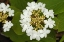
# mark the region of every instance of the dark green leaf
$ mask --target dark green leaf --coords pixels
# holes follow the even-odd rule
[[[17,35],[22,35],[23,33],[22,32],[22,28],[21,28],[19,20],[20,20],[21,11],[18,9],[14,7],[10,7],[15,10],[14,16],[12,20],[13,26],[12,28]]]
[[[10,0],[11,5],[14,6],[22,11],[22,10],[26,8],[27,4],[27,2],[30,2],[34,0]]]
[[[21,12],[24,8],[26,8],[27,4],[27,2],[33,1],[31,0],[26,0],[28,1],[24,0],[10,0],[11,6],[15,6],[10,8],[13,8],[15,10],[15,14],[12,21],[14,25],[12,28],[17,35],[22,35],[22,30],[20,26],[20,21],[19,23]],[[15,9],[15,7],[16,7],[16,8]],[[20,10],[21,10],[21,11],[20,11]]]
[[[64,11],[63,13],[59,13],[57,17],[54,18],[56,26],[54,28],[56,31],[57,29],[59,33],[60,32],[64,31]]]
[[[25,33],[22,35],[17,35],[12,29],[8,32],[4,33],[4,35],[8,37],[14,42],[25,42],[29,40],[29,38]]]
[[[60,32],[64,31],[64,12],[59,14],[58,15],[59,23],[58,28],[58,32]]]
[[[53,9],[55,13],[56,14],[64,12],[64,0],[38,0],[38,2],[42,2],[46,4],[46,8],[51,9]]]
[[[54,20],[55,21],[55,25],[53,29],[57,30],[59,26],[59,22],[60,22],[58,18],[55,17]]]

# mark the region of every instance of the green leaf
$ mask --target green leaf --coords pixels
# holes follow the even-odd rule
[[[64,35],[63,35],[60,41],[60,42],[64,42]]]
[[[53,20],[55,21],[55,25],[53,29],[57,30],[59,26],[59,22],[60,22],[58,18],[56,16]]]
[[[59,20],[58,31],[59,32],[60,32],[64,31],[64,12],[57,15],[59,16],[57,17]]]
[[[14,42],[25,42],[29,40],[29,38],[25,33],[22,35],[17,35],[13,30],[12,28],[9,32],[4,33],[4,35],[8,37]]]
[[[22,28],[21,28],[19,20],[20,20],[21,11],[20,10],[16,8],[11,6],[12,10],[13,8],[15,12],[14,15],[14,16],[12,20],[13,26],[12,28],[17,35],[22,35],[23,33],[22,32]]]
[[[15,6],[17,8],[21,10],[25,9],[27,5],[27,2],[30,2],[34,0],[10,0],[11,6]]]
[[[26,0],[28,1],[24,0],[10,0],[11,6],[14,6],[10,8],[13,8],[15,10],[15,14],[13,18],[12,22],[14,25],[12,28],[17,35],[22,35],[23,33],[22,32],[22,28],[20,26],[20,21],[19,23],[21,12],[25,7],[26,9],[27,3],[28,2],[33,1],[31,0]],[[21,11],[20,12],[20,10],[21,10]]]
[[[38,0],[38,2],[42,2],[46,4],[46,8],[51,9],[53,9],[55,14],[61,13],[64,12],[64,0]]]
[[[63,13],[59,13],[57,17],[54,18],[56,26],[52,29],[58,30],[58,32],[60,32],[64,31],[64,11]]]

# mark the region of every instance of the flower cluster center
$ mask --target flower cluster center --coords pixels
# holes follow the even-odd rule
[[[36,31],[40,29],[43,29],[44,25],[44,21],[45,17],[42,13],[41,10],[37,9],[39,10],[33,10],[32,12],[31,19],[31,23],[30,21],[31,25],[35,28],[33,29],[36,30]]]
[[[7,19],[8,15],[7,13],[0,12],[0,22],[5,23],[6,19]]]

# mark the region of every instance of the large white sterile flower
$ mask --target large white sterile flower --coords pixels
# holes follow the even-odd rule
[[[53,10],[51,10],[47,11],[49,10],[45,8],[44,12],[43,13],[47,18],[51,17],[54,18],[54,14]]]
[[[42,30],[38,30],[38,33],[40,33],[40,37],[42,38],[45,37],[46,39],[47,35],[47,34],[51,33],[49,32],[51,31],[45,28]]]
[[[44,4],[40,2],[38,4],[39,7],[37,8],[41,9],[42,13],[43,12],[45,8],[45,4]]]
[[[44,20],[45,26],[46,28],[50,27],[48,28],[53,28],[55,25],[55,21],[50,18],[48,20]]]
[[[11,10],[11,8],[8,9],[9,14],[10,18],[12,16],[14,16],[14,10]]]
[[[0,11],[3,11],[3,13],[7,13],[6,12],[9,7],[9,4],[6,5],[3,3],[0,4],[0,8],[1,10]]]
[[[8,13],[9,16],[14,16],[14,10],[10,10],[12,9],[8,7],[10,7],[9,4],[5,5],[5,3],[1,3],[0,6],[0,12],[1,12],[5,13],[3,14]]]
[[[29,5],[27,6],[32,8],[30,9],[37,9],[36,6],[37,8],[37,3],[33,2],[29,3],[31,2],[26,3]]]
[[[39,41],[40,39],[45,37],[46,39],[47,35],[48,34],[50,33],[50,30],[47,29],[48,27],[53,28],[53,26],[56,26],[54,25],[55,21],[54,21],[50,18],[54,18],[54,14],[53,10],[51,10],[47,11],[49,10],[45,8],[45,4],[41,3],[42,2],[37,3],[33,2],[30,3],[30,2],[27,3],[28,7],[27,5],[26,9],[23,10],[23,12],[20,17],[20,23],[22,24],[20,24],[22,28],[22,32],[26,32],[27,36],[30,36],[30,40],[31,40],[35,39]]]
[[[4,32],[11,30],[9,29],[14,25],[10,22],[12,21],[6,21],[4,25],[3,24],[3,28]]]
[[[30,36],[30,40],[35,39],[39,41],[40,39],[39,35],[37,31],[33,30],[31,35]]]

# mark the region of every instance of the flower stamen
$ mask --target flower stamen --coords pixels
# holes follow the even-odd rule
[[[8,15],[9,14],[0,12],[0,22],[5,23],[6,18],[7,20]]]
[[[42,15],[39,14],[41,14],[41,10],[39,8],[36,12],[36,10],[33,10],[31,17],[31,23],[30,21],[31,25],[35,28],[33,29],[36,30],[43,29],[44,25],[43,27],[45,17],[42,13]]]

